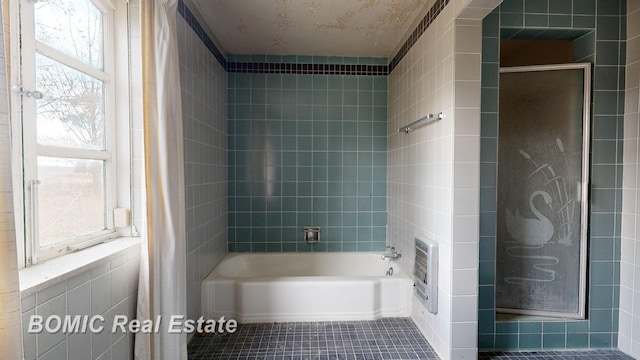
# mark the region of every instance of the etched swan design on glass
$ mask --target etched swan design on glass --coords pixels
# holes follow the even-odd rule
[[[508,232],[512,238],[523,245],[532,246],[540,246],[545,244],[551,240],[554,234],[554,228],[553,223],[536,208],[533,199],[538,196],[542,196],[545,204],[550,205],[552,201],[551,197],[546,191],[538,190],[532,193],[529,198],[529,205],[530,209],[537,218],[523,218],[517,208],[515,215],[508,209],[506,209],[506,224]]]

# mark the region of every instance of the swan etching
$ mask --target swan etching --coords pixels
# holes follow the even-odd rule
[[[509,235],[517,242],[529,246],[540,246],[545,244],[551,240],[554,234],[554,228],[553,223],[536,208],[534,202],[534,198],[541,195],[545,204],[550,205],[552,201],[551,197],[546,191],[538,190],[532,193],[529,198],[529,205],[530,209],[537,218],[523,218],[517,208],[515,215],[508,209],[506,209],[506,224]]]

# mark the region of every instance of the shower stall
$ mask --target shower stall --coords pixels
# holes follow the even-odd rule
[[[591,75],[591,64],[551,65],[504,67],[500,70],[498,158],[496,277],[496,308],[497,312],[582,319],[585,315],[587,213]]]

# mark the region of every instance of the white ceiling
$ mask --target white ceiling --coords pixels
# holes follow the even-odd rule
[[[393,57],[393,52],[409,30],[413,30],[417,18],[425,15],[426,6],[433,1],[417,0],[192,0],[225,51],[230,54],[305,55],[381,57]]]

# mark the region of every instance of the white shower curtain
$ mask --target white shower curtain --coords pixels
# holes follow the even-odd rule
[[[141,276],[139,288],[138,319],[155,319],[162,316],[160,332],[156,334],[136,335],[135,355],[137,359],[159,359],[174,360],[187,359],[186,342],[187,336],[183,333],[167,333],[171,315],[186,315],[186,230],[185,220],[183,134],[176,23],[178,0],[141,0],[143,84],[144,137],[147,221],[146,227],[147,241],[141,264]]]
[[[21,308],[18,275],[17,253],[11,176],[11,144],[10,140],[11,128],[9,118],[9,112],[7,88],[7,76],[8,70],[5,60],[5,40],[4,11],[8,11],[7,2],[1,2],[0,11],[3,15],[0,19],[0,174],[4,174],[0,178],[0,346],[1,352],[0,357],[8,359],[22,359],[21,316]]]

